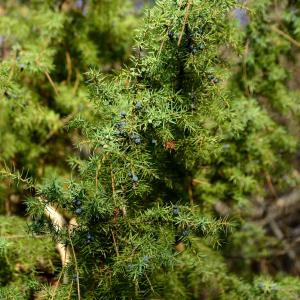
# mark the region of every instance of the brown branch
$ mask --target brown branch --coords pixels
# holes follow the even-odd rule
[[[269,207],[268,212],[265,218],[256,222],[258,224],[262,226],[266,225],[267,224],[272,220],[274,220],[279,217],[290,213],[296,209],[294,208],[300,206],[300,188],[296,189],[291,193],[285,196],[279,198]]]
[[[79,274],[77,260],[73,244],[72,240],[70,236],[70,232],[69,230],[68,235],[71,246],[73,256],[74,260],[76,275],[77,290],[78,298],[80,300],[81,298],[80,287],[79,278]]]
[[[278,199],[268,208],[267,215],[263,218],[264,219],[254,222],[260,226],[269,226],[273,233],[276,238],[282,242],[284,251],[287,255],[293,262],[298,272],[300,272],[300,263],[297,257],[296,253],[293,249],[291,244],[283,237],[285,237],[280,227],[277,223],[279,218],[281,218],[286,215],[298,210],[295,209],[300,206],[300,189],[298,188],[291,193]],[[276,195],[276,191],[269,185],[273,185],[270,180],[270,176],[267,176],[267,179],[271,192]],[[254,218],[258,216],[253,215]]]
[[[67,82],[69,83],[71,79],[72,75],[72,64],[71,57],[69,51],[66,51],[66,57],[67,73]]]
[[[187,2],[186,13],[185,11],[184,21],[181,32],[179,38],[178,43],[178,47],[180,47],[184,31],[187,20],[189,16],[190,8],[191,4],[191,0],[188,0]]]
[[[57,282],[55,286],[55,288],[53,292],[52,296],[50,300],[54,300],[56,295],[59,284],[61,279],[63,275],[65,270],[65,266],[64,265],[59,275]]]
[[[271,30],[275,32],[283,37],[290,42],[295,46],[300,48],[300,42],[299,42],[294,39],[289,35],[275,26],[274,24],[272,27],[271,25]]]
[[[205,180],[193,179],[192,182],[193,185],[203,184],[207,183]]]
[[[101,166],[104,162],[106,158],[106,155],[104,155],[101,161],[102,162],[99,162],[97,166],[96,173],[95,183],[96,191],[98,190],[99,182],[99,178],[98,180],[100,168]]]
[[[166,40],[166,38],[163,38],[162,42],[159,49],[158,56],[159,57],[160,57],[164,44]]]
[[[54,90],[57,96],[59,95],[58,89],[57,88],[49,73],[46,71],[44,72],[46,76]]]
[[[272,182],[272,179],[269,173],[267,172],[265,172],[265,174],[267,181],[268,186],[271,192],[275,199],[277,199],[278,198],[277,193],[274,186]]]
[[[194,203],[193,194],[192,188],[192,184],[189,184],[188,191],[188,195],[190,203],[191,209],[193,210]]]
[[[78,69],[76,69],[76,78],[73,89],[72,93],[74,97],[76,95],[80,82],[80,73]]]
[[[50,219],[53,225],[59,230],[61,230],[66,226],[66,222],[63,216],[54,208],[50,205],[47,204],[45,207],[45,212],[46,216]],[[68,247],[61,243],[57,243],[56,247],[60,255],[62,264],[63,267],[67,265],[70,261],[70,251]],[[40,197],[39,199],[43,204],[44,202]]]
[[[297,255],[293,249],[291,247],[288,242],[284,240],[284,235],[281,230],[277,224],[274,220],[271,220],[269,223],[272,230],[275,235],[278,239],[282,241],[284,249],[291,260],[293,261],[298,272],[300,271],[300,263],[298,260]]]
[[[117,256],[119,256],[119,253],[116,241],[113,230],[111,230],[113,241],[115,249]]]
[[[242,70],[243,72],[243,79],[245,83],[246,87],[245,91],[247,96],[250,97],[250,93],[249,86],[247,82],[247,71],[246,60],[248,56],[249,50],[249,40],[247,40],[244,51],[243,56]]]
[[[115,201],[115,180],[112,168],[112,163],[110,163],[111,180],[112,192],[113,199],[115,204],[116,204]]]

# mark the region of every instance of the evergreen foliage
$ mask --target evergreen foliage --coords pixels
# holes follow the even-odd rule
[[[293,1],[252,0],[239,4],[234,0],[205,1],[201,0],[157,0],[155,6],[146,12],[143,23],[136,35],[134,54],[128,67],[113,75],[94,66],[116,58],[104,47],[95,50],[94,37],[104,38],[109,46],[109,37],[99,34],[99,28],[109,28],[97,19],[102,10],[96,4],[110,6],[110,2],[93,2],[88,20],[81,23],[68,5],[52,11],[54,19],[71,27],[49,24],[55,52],[45,55],[45,69],[36,65],[27,71],[38,76],[28,83],[28,75],[22,79],[30,86],[22,94],[47,92],[51,100],[47,105],[47,126],[51,124],[49,108],[53,109],[57,118],[73,115],[68,127],[78,134],[76,141],[79,149],[84,149],[88,155],[68,155],[70,175],[64,170],[54,180],[45,175],[44,183],[32,190],[32,181],[20,179],[34,196],[27,200],[28,211],[33,219],[30,230],[39,235],[47,233],[71,251],[71,261],[62,267],[58,276],[58,288],[34,283],[35,277],[31,273],[25,290],[43,299],[232,299],[300,299],[299,277],[288,276],[281,268],[271,266],[278,251],[287,251],[284,243],[274,233],[270,235],[271,225],[262,226],[252,218],[259,198],[265,208],[280,194],[297,186],[298,182],[293,163],[299,140],[294,128],[298,125],[299,93],[297,89],[296,70],[288,67],[292,60],[297,65],[299,30],[299,5]],[[94,65],[86,74],[89,102],[85,102],[86,90],[81,86],[71,98],[76,78],[58,63],[64,57],[67,48],[78,60],[78,73],[85,71],[88,65]],[[20,50],[16,49],[14,60],[3,62],[3,94],[20,89],[20,81],[11,81],[10,74]],[[14,278],[7,256],[9,245],[6,239],[0,239],[0,258],[5,266],[2,277],[7,283]],[[47,221],[44,213],[50,205],[64,216],[68,224],[61,228]],[[22,163],[27,168],[38,169],[29,165],[44,153],[52,154],[50,148],[30,157],[24,156],[30,164]],[[0,289],[4,299],[20,292],[10,286]],[[28,49],[28,61],[41,54],[38,44],[36,50]],[[73,143],[64,134],[58,144]],[[253,269],[255,262],[265,261],[264,268]],[[74,23],[80,22],[80,36],[76,37]],[[28,147],[28,131],[20,140]],[[11,114],[13,98],[5,101]],[[123,57],[125,45],[121,52],[116,50],[116,57]],[[118,22],[117,36],[125,25]],[[24,43],[32,37],[32,33],[23,36]],[[56,78],[54,85],[45,72]],[[54,129],[48,128],[43,135],[48,136]],[[29,108],[36,113],[37,107],[30,103]],[[90,24],[101,26],[90,30]],[[22,178],[18,172],[11,178]],[[113,5],[112,13],[119,16]],[[84,19],[85,9],[79,15]]]
[[[73,266],[74,274],[79,268],[79,279],[84,297],[95,299],[121,299],[158,296],[174,299],[180,294],[184,299],[192,292],[184,273],[191,274],[197,270],[197,276],[191,284],[194,288],[199,287],[206,276],[212,282],[219,270],[212,270],[216,263],[204,260],[201,248],[213,255],[207,246],[218,244],[221,233],[230,229],[227,219],[216,219],[203,211],[200,199],[193,196],[195,173],[218,155],[223,134],[222,127],[230,121],[229,100],[222,82],[226,79],[227,71],[226,63],[220,54],[220,47],[224,45],[236,46],[231,34],[231,23],[228,16],[236,1],[222,1],[215,3],[200,1],[158,1],[153,9],[149,10],[144,20],[144,25],[137,34],[136,43],[137,54],[133,59],[132,67],[113,77],[103,75],[96,70],[91,70],[88,74],[89,91],[98,118],[90,122],[80,117],[73,122],[73,126],[79,127],[92,154],[89,159],[84,161],[72,160],[73,168],[79,172],[79,179],[75,174],[66,188],[55,182],[50,182],[41,189],[40,194],[52,205],[56,205],[71,212],[76,216],[78,225],[72,232],[71,239],[76,251],[77,266]],[[64,243],[71,243],[62,230],[60,237]],[[37,205],[30,200],[29,206],[37,210]],[[40,213],[45,210],[41,203]],[[213,272],[208,275],[208,268]],[[171,282],[166,286],[166,279]]]
[[[242,32],[245,46],[243,56],[240,62],[239,72],[234,75],[231,89],[237,93],[232,106],[236,111],[247,111],[239,115],[241,119],[245,118],[243,122],[236,118],[237,122],[244,125],[236,136],[227,140],[228,146],[227,155],[221,159],[218,169],[219,173],[226,174],[226,169],[231,168],[233,174],[232,178],[249,178],[251,183],[249,191],[255,197],[253,202],[244,201],[243,207],[232,206],[231,214],[238,214],[243,219],[251,220],[260,214],[257,210],[263,210],[263,214],[267,214],[269,208],[280,195],[297,187],[299,183],[296,152],[299,148],[299,135],[295,129],[299,126],[299,106],[300,94],[299,87],[296,83],[298,75],[296,70],[290,64],[298,64],[299,46],[296,41],[299,28],[299,19],[298,4],[287,1],[278,2],[274,1],[249,1],[250,13],[250,21],[247,27]],[[274,220],[269,220],[262,228],[252,222],[240,227],[239,231],[233,234],[226,250],[226,255],[236,256],[234,260],[229,260],[233,269],[253,277],[253,269],[273,274],[284,270],[292,273],[294,261],[286,249],[293,246],[286,246],[294,240],[289,241],[288,232],[282,233],[282,238],[274,226]],[[227,188],[230,192],[235,191],[235,182]],[[265,262],[265,266],[261,265],[260,260]],[[285,254],[278,257],[280,252]],[[243,198],[248,195],[243,193]]]
[[[34,182],[41,182],[43,177],[52,176],[56,173],[62,176],[68,174],[67,156],[73,153],[83,156],[89,155],[84,149],[76,149],[74,145],[78,139],[79,131],[66,131],[66,125],[80,110],[86,117],[91,114],[87,99],[87,90],[82,83],[84,74],[92,64],[105,72],[110,72],[128,61],[132,42],[132,33],[138,22],[137,15],[131,2],[118,0],[110,1],[14,1],[8,0],[0,3],[0,142],[0,213],[25,215],[24,199],[35,192]],[[1,256],[0,299],[30,299],[48,281],[51,285],[55,284],[56,266],[61,264],[57,256],[52,254],[56,246],[44,238],[40,237],[28,247],[27,245],[33,238],[23,236],[29,231],[26,222],[12,217],[1,217],[0,225],[13,224],[15,232],[1,230],[1,246],[5,246],[10,239],[16,240],[7,248],[8,258]],[[46,218],[42,217],[31,227],[38,228],[42,224],[47,225]],[[47,252],[51,248],[51,257]],[[34,283],[35,289],[29,286]],[[44,231],[38,230],[40,235]],[[43,254],[45,258],[39,259]],[[36,273],[43,271],[42,275]],[[45,248],[40,247],[44,244]]]
[[[127,1],[114,0],[110,1],[51,1],[6,1],[1,7],[0,34],[2,61],[0,67],[0,93],[1,97],[0,106],[0,134],[1,138],[0,153],[1,164],[5,164],[15,170],[23,171],[37,180],[54,172],[61,174],[67,171],[66,156],[75,151],[73,144],[78,138],[78,132],[67,133],[64,127],[74,116],[79,110],[89,114],[86,89],[82,83],[83,73],[87,71],[89,66],[94,65],[107,72],[118,67],[128,60],[131,41],[131,33],[137,24],[132,5]],[[23,194],[22,189],[14,187],[8,190],[6,181],[2,188],[4,198],[8,198],[11,193]]]
[[[23,218],[13,216],[9,218],[5,216],[0,216],[0,261],[1,265],[0,274],[0,299],[28,299],[33,296],[35,292],[43,287],[43,285],[54,280],[59,271],[54,268],[53,262],[55,264],[59,263],[59,258],[55,251],[54,243],[50,239],[50,237],[42,236],[34,238],[28,234],[26,222]]]

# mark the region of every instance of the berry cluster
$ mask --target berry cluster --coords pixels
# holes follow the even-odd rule
[[[86,236],[86,242],[87,244],[91,243],[94,238],[90,232],[88,232]]]
[[[142,105],[141,101],[138,101],[135,106],[135,110],[138,111],[140,111],[142,109]]]
[[[183,229],[180,234],[177,234],[175,238],[175,244],[178,244],[184,240],[189,234],[189,230],[187,229]]]
[[[76,197],[75,197],[73,201],[73,205],[75,209],[75,213],[78,215],[80,215],[82,213],[82,209],[81,204],[82,206],[82,201],[78,196]]]
[[[174,204],[173,209],[173,216],[178,216],[179,214],[179,209],[176,204],[175,206]]]
[[[138,176],[133,173],[129,172],[128,175],[130,177],[131,177],[133,182],[138,182],[139,180]]]
[[[135,133],[133,135],[132,133],[131,139],[133,140],[136,145],[142,144],[141,143],[141,139],[139,135]]]
[[[213,75],[209,75],[208,78],[212,84],[217,84],[219,81],[219,79]]]
[[[194,35],[191,31],[188,24],[186,24],[185,27],[186,42],[184,46],[188,53],[195,54],[198,52],[196,51],[202,51],[205,49],[205,45],[202,41],[198,44],[197,45],[193,38],[194,36]],[[203,32],[203,28],[199,28],[201,29],[198,29],[198,33],[202,34]]]

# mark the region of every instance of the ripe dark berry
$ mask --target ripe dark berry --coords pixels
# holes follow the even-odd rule
[[[168,34],[169,39],[172,40],[174,39],[174,32],[173,31],[169,31]]]
[[[72,276],[74,281],[77,282],[78,280],[78,275],[77,274],[73,274],[73,276]]]
[[[93,240],[93,237],[90,232],[88,232],[86,238],[86,242],[89,243]]]
[[[139,178],[138,180],[138,176],[134,175],[133,174],[132,179],[134,182],[138,182]]]
[[[73,204],[76,206],[81,206],[82,202],[80,198],[76,197],[73,201]]]
[[[137,145],[141,143],[141,139],[139,137],[134,139],[135,144],[137,144]]]
[[[130,172],[128,172],[128,176],[131,177],[132,177],[132,173]]]
[[[5,90],[4,95],[7,99],[10,99],[11,98],[10,94],[6,91]]]
[[[196,109],[194,108],[196,108],[194,103],[193,102],[190,106],[190,107],[192,111]]]
[[[186,229],[182,231],[181,236],[183,237],[187,237],[189,233],[188,230],[187,231]]]
[[[124,118],[126,117],[126,112],[122,111],[120,114],[121,117]]]
[[[201,34],[203,34],[204,30],[204,28],[203,27],[199,27],[198,29],[198,33]]]
[[[260,289],[264,289],[265,287],[265,285],[264,284],[260,282],[260,283],[257,284],[257,287]]]
[[[219,81],[219,79],[213,75],[209,75],[208,78],[212,84],[217,84]]]
[[[186,50],[190,53],[192,53],[194,51],[194,47],[191,45],[189,44],[185,46]]]
[[[175,204],[173,207],[173,214],[174,216],[178,216],[179,214],[179,209]]]
[[[121,129],[126,126],[126,122],[124,121],[119,121],[121,122],[117,122],[116,125],[117,127]]]
[[[138,101],[135,106],[136,111],[137,110],[140,110],[142,107],[142,103],[139,101]]]
[[[24,64],[20,64],[20,70],[22,73],[25,68],[25,65]]]
[[[141,143],[141,139],[139,135],[134,133],[134,134],[131,135],[131,137],[135,144],[140,144]]]
[[[199,50],[204,50],[205,48],[205,44],[201,43],[197,46],[198,51]]]
[[[208,78],[212,84],[217,84],[219,81],[220,80],[216,77],[212,75],[209,75]]]
[[[82,213],[82,209],[81,208],[77,208],[75,211],[76,214],[79,215]]]
[[[215,77],[212,81],[212,82],[216,84],[217,83],[219,82],[219,79]]]

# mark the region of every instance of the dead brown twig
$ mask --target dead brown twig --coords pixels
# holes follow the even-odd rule
[[[186,24],[188,19],[191,5],[191,0],[188,0],[187,3],[184,19],[184,21],[180,35],[178,41],[178,47],[180,47],[184,31],[185,27]]]
[[[299,42],[294,39],[289,35],[274,25],[272,27],[271,25],[271,30],[275,32],[283,37],[290,42],[295,46],[300,48],[300,42]]]

